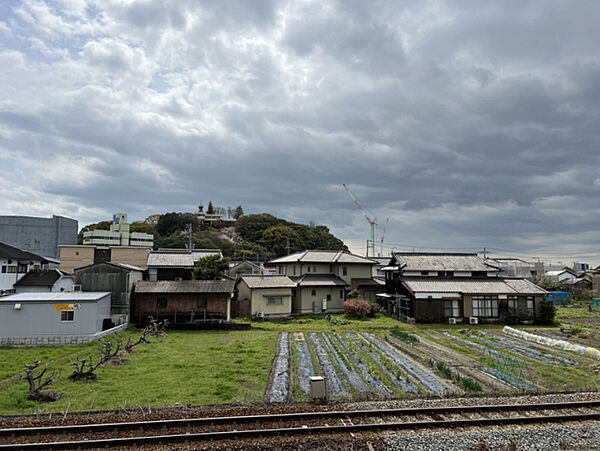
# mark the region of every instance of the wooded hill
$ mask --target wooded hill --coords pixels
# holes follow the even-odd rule
[[[193,240],[194,248],[219,248],[224,255],[237,260],[247,259],[265,261],[288,254],[288,244],[290,252],[311,249],[336,250],[348,250],[342,241],[330,233],[328,227],[321,225],[308,225],[295,223],[265,213],[240,216],[234,223],[216,223],[211,225],[201,224],[194,214],[173,212],[160,215],[153,215],[140,222],[130,223],[130,231],[154,234],[154,248],[186,248],[188,243],[187,224],[191,223],[193,227]],[[109,230],[110,221],[103,221],[98,223],[86,225],[79,233],[79,244],[83,243],[83,232],[96,229]]]

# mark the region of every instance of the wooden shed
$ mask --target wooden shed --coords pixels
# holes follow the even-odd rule
[[[182,281],[140,281],[136,283],[133,295],[134,312],[131,318],[139,324],[146,322],[149,316],[159,319],[168,319],[171,324],[192,324],[196,323],[229,321],[231,317],[231,299],[233,294],[234,280],[184,280]]]

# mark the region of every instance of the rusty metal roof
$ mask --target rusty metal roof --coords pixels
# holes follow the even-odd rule
[[[247,284],[249,288],[292,288],[296,287],[296,283],[292,281],[289,277],[282,275],[244,275],[239,278]]]
[[[135,285],[135,293],[232,293],[234,286],[234,280],[185,280],[183,281],[138,281]]]

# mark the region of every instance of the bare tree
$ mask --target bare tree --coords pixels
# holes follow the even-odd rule
[[[28,399],[31,400],[41,402],[52,402],[61,398],[63,395],[52,390],[44,390],[44,388],[54,384],[58,379],[60,375],[59,371],[54,371],[49,375],[44,378],[44,377],[49,367],[54,362],[46,362],[44,367],[39,374],[35,375],[35,371],[40,365],[40,361],[36,359],[32,365],[25,364],[25,372],[20,375],[21,378],[27,380],[29,384],[29,392]]]
[[[169,323],[167,318],[161,321],[158,321],[151,316],[149,316],[149,324],[145,327],[150,329],[150,333],[155,337],[165,337],[169,335],[166,333],[166,329]]]
[[[95,371],[99,366],[103,364],[102,356],[99,356],[97,360],[90,355],[86,358],[81,359],[77,356],[75,360],[71,360],[71,363],[75,369],[68,379],[72,381],[76,381],[84,379],[92,380],[96,380],[97,378]]]

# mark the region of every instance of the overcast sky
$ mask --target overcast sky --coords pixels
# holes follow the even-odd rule
[[[194,211],[201,202],[234,207],[241,203],[247,213],[267,212],[298,222],[324,224],[358,250],[362,250],[370,227],[341,185],[345,182],[380,224],[377,241],[388,216],[389,228],[385,241],[396,248],[489,248],[497,254],[547,257],[600,263],[600,33],[598,0],[407,1],[143,0],[1,0],[0,9],[0,214],[47,216],[57,213],[78,219],[81,225],[111,218],[114,212],[123,211],[133,220],[168,211]]]

